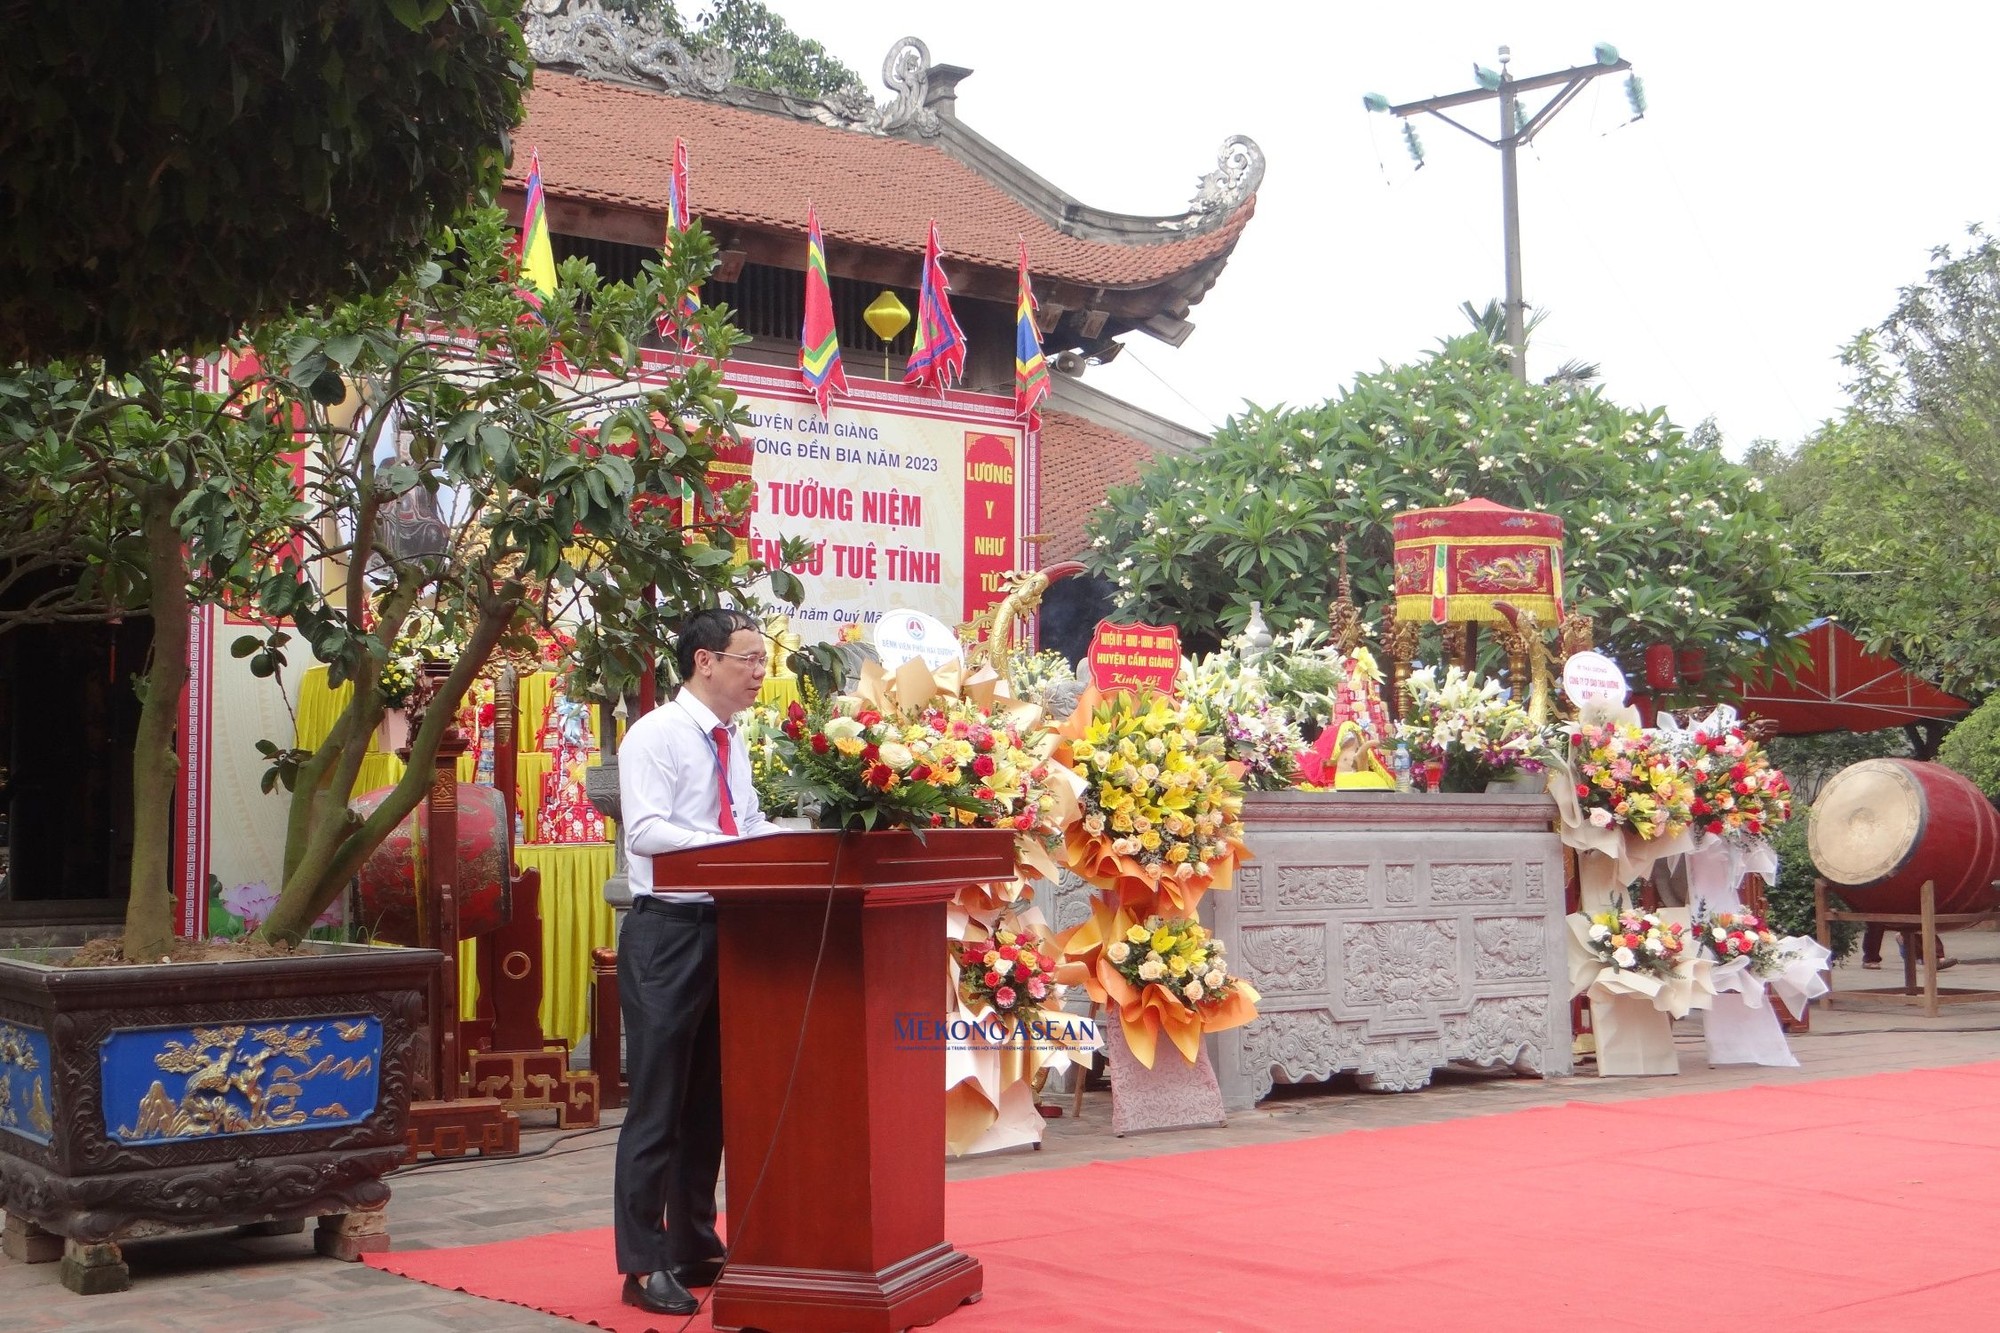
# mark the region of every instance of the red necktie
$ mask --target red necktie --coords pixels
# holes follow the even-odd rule
[[[719,809],[718,820],[722,833],[733,837],[739,833],[733,810],[727,775],[729,760],[729,733],[726,726],[718,725],[711,731],[716,747]]]

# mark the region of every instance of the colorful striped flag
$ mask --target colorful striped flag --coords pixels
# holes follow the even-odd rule
[[[555,294],[557,280],[547,220],[545,195],[540,173],[538,151],[532,151],[518,252],[520,272],[525,284],[518,292],[539,315],[543,300]]]
[[[801,375],[816,400],[821,416],[826,417],[833,392],[849,393],[843,369],[827,273],[824,248],[815,209],[809,204],[805,310],[799,359]]]
[[[662,249],[670,255],[679,237],[689,226],[689,177],[688,156],[684,140],[677,136],[675,140],[669,186],[668,214]],[[677,314],[663,309],[657,317],[657,327],[662,338],[674,338],[678,327],[678,340],[683,352],[691,352],[700,337],[692,325],[692,318],[701,308],[699,290],[693,287],[683,296]]]
[[[962,378],[966,349],[964,335],[950,309],[949,284],[940,264],[941,254],[935,219],[930,224],[925,259],[921,277],[914,347],[906,366],[904,383],[935,388],[941,392]]]
[[[1039,336],[1037,321],[1038,307],[1032,290],[1025,244],[1020,242],[1015,359],[1015,399],[1017,412],[1025,417],[1029,431],[1039,430],[1041,423],[1039,403],[1050,394],[1051,384]]]

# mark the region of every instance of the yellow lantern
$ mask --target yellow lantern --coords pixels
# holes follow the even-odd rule
[[[911,313],[892,290],[884,289],[863,312],[863,320],[884,344],[892,344],[911,321]],[[889,353],[885,345],[884,362],[884,378],[889,379]]]

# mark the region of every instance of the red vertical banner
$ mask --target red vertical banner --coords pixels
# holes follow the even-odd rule
[[[188,643],[188,679],[180,705],[176,744],[179,762],[169,864],[174,867],[175,929],[177,936],[190,939],[207,939],[209,850],[210,718],[214,689],[212,673],[214,629],[212,608],[199,606],[191,610]]]
[[[999,601],[1004,593],[1004,577],[1015,565],[1018,467],[1012,437],[967,431],[964,454],[964,575],[963,620],[969,622],[976,614]]]

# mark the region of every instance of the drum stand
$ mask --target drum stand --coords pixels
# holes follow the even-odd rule
[[[1941,1005],[2000,1000],[2000,991],[1938,986],[1937,930],[1940,926],[1961,927],[2000,919],[2000,910],[1971,913],[1937,914],[1933,881],[1922,884],[1919,913],[1876,913],[1829,909],[1827,881],[1815,880],[1815,899],[1818,939],[1822,945],[1832,951],[1831,924],[1836,921],[1884,925],[1901,935],[1904,978],[1903,986],[1828,993],[1820,1002],[1831,1009],[1839,995],[1842,1003],[1851,1005],[1856,999],[1879,1000],[1899,1004],[1922,1003],[1926,1017],[1937,1018]],[[1918,952],[1921,948],[1923,976],[1921,987],[1918,982]]]

